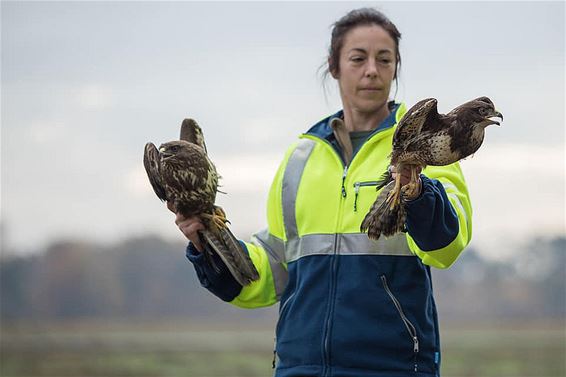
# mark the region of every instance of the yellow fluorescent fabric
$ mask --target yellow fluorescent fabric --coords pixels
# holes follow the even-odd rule
[[[354,233],[360,233],[360,224],[377,196],[376,185],[359,187],[356,197],[355,182],[366,184],[377,181],[387,169],[394,129],[390,128],[375,135],[361,147],[348,168],[345,180],[343,181],[344,165],[331,145],[318,138],[307,135],[302,137],[312,138],[317,143],[305,168],[297,194],[296,213],[299,236],[310,234]],[[345,198],[342,193],[342,182],[344,182]]]
[[[272,305],[278,301],[276,295],[275,287],[267,254],[263,248],[253,243],[245,243],[251,258],[260,275],[260,279],[243,288],[239,295],[229,303],[242,308],[255,308],[268,306]]]
[[[341,182],[343,169],[341,161],[330,145],[316,138],[317,143],[305,167],[300,183],[297,194],[297,200],[295,210],[299,237],[305,234],[328,233],[335,233],[334,224],[338,216],[338,209],[341,198]],[[320,169],[321,166],[332,167],[327,169]],[[316,215],[311,212],[316,211]]]

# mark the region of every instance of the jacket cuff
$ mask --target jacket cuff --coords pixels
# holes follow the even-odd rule
[[[224,301],[229,302],[238,296],[242,290],[242,286],[237,282],[229,271],[227,267],[217,254],[213,253],[212,257],[215,267],[209,262],[203,253],[199,252],[193,244],[189,243],[186,249],[186,256],[193,265],[197,274],[197,276],[202,286]]]
[[[459,226],[457,214],[449,201],[444,188],[441,182],[435,179],[431,179],[422,174],[420,175],[422,187],[420,196],[413,200],[406,202],[407,214],[406,225],[407,230],[419,248],[423,251],[431,251],[443,248],[450,244],[457,237],[459,230]]]

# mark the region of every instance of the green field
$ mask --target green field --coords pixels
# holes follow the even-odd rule
[[[269,325],[254,327],[243,325],[230,326],[194,325],[170,323],[166,324],[109,325],[85,324],[38,326],[24,325],[2,327],[0,375],[4,377],[37,376],[64,377],[69,376],[155,376],[236,377],[271,376],[273,332]],[[443,348],[442,377],[506,376],[566,377],[566,343],[564,326],[521,326],[517,325],[512,327],[452,326],[442,330]]]

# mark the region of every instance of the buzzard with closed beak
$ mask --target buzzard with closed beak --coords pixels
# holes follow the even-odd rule
[[[144,154],[144,166],[154,191],[161,200],[172,204],[176,211],[186,217],[198,216],[206,229],[198,232],[204,248],[203,253],[210,264],[218,271],[218,267],[213,258],[214,253],[219,256],[235,279],[243,286],[247,285],[258,279],[259,275],[248,254],[226,225],[227,221],[226,216],[222,208],[214,204],[218,186],[219,177],[212,161],[208,158],[202,130],[193,119],[185,119],[181,126],[180,140],[164,143],[157,149],[153,143],[149,142],[145,145]]]
[[[368,236],[373,239],[378,239],[380,235],[389,236],[404,230],[406,217],[405,198],[416,196],[418,188],[418,171],[428,165],[437,166],[449,165],[467,157],[476,152],[482,144],[486,127],[492,124],[499,125],[499,122],[491,119],[495,117],[503,120],[502,114],[496,110],[492,101],[487,97],[480,97],[461,105],[446,114],[439,114],[437,110],[437,100],[433,98],[423,99],[409,109],[400,121],[394,134],[390,166],[394,166],[397,172],[401,172],[404,168],[409,168],[411,175],[409,183],[401,187],[401,173],[397,174],[394,180],[390,169],[383,175],[377,188],[382,190],[361,224],[361,232],[368,232]]]

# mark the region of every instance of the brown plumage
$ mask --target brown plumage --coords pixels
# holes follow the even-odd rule
[[[445,115],[437,113],[437,99],[431,98],[422,100],[409,109],[399,123],[393,137],[393,146],[390,165],[400,172],[407,167],[411,170],[411,181],[401,188],[401,175],[397,174],[394,181],[389,170],[382,176],[378,189],[383,188],[375,202],[362,222],[361,232],[367,231],[370,238],[377,239],[382,235],[389,236],[404,230],[406,215],[404,197],[414,197],[418,188],[418,169],[428,165],[439,166],[452,164],[476,152],[483,142],[485,129],[488,125],[500,123],[489,118],[497,117],[503,119],[502,114],[495,110],[493,102],[488,97],[480,97],[457,107]]]
[[[240,284],[246,285],[258,279],[259,275],[248,254],[226,225],[227,220],[222,208],[214,204],[216,196],[219,178],[214,165],[208,157],[202,131],[196,122],[191,119],[184,119],[181,128],[181,140],[168,142],[161,145],[158,151],[153,143],[146,143],[144,153],[144,165],[150,182],[157,196],[162,200],[173,204],[174,208],[185,217],[199,216],[206,229],[199,232],[204,249],[204,254],[208,261],[218,270],[218,266],[214,263],[213,254],[217,254],[226,265],[230,272]]]

